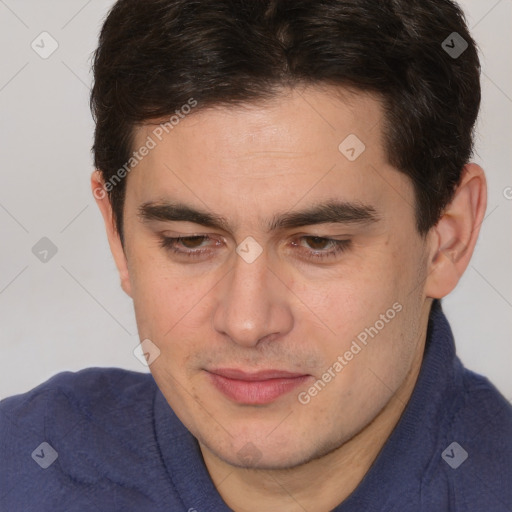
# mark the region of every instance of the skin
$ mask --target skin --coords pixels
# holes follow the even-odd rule
[[[422,237],[415,227],[413,185],[408,177],[389,166],[383,146],[381,103],[370,95],[317,86],[284,91],[269,103],[199,110],[182,120],[128,175],[124,216],[124,250],[114,226],[109,199],[98,193],[103,185],[99,171],[92,174],[92,188],[104,218],[110,246],[119,271],[123,289],[132,297],[141,341],[148,338],[162,351],[149,369],[175,413],[198,440],[207,469],[225,502],[235,511],[329,511],[344,500],[361,481],[396,424],[414,388],[422,360],[431,299],[444,297],[453,289],[470,261],[486,206],[486,180],[480,166],[467,164],[455,196],[437,225]],[[310,375],[306,383],[266,405],[236,404],[211,385],[207,370],[221,367],[247,370],[281,369]],[[324,203],[332,198],[371,205],[378,214],[378,223],[320,224],[267,232],[267,222],[275,215]],[[144,202],[174,200],[226,217],[230,229],[215,229],[188,222],[143,221],[136,212]],[[397,302],[403,309],[305,406],[298,401],[298,392],[306,390],[346,351],[359,333],[371,326]],[[179,246],[183,250],[205,249],[210,252],[197,258],[181,257],[159,246],[160,235],[173,236],[207,235],[212,238]],[[328,252],[333,247],[307,236],[352,240],[345,252],[320,260],[310,257],[314,250]],[[348,134],[356,134],[367,148],[355,161],[349,161],[337,148]],[[234,251],[248,235],[256,239],[263,252],[250,264]],[[144,126],[136,130],[135,148],[141,146],[155,126]],[[237,452],[245,448],[252,455],[244,463]]]

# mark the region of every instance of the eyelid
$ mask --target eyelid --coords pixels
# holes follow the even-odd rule
[[[352,244],[352,239],[342,239],[340,240],[328,237],[313,235],[303,235],[298,237],[299,241],[305,238],[316,238],[335,247],[329,251],[323,250],[308,249],[302,246],[294,240],[291,244],[298,246],[309,254],[308,259],[312,260],[316,259],[319,260],[324,259],[324,260],[336,258],[340,254],[344,252],[350,248]]]
[[[344,239],[340,240],[324,236],[312,235],[306,234],[293,237],[291,245],[298,248],[301,253],[308,253],[302,259],[319,262],[336,259],[342,253],[350,249],[352,243],[352,239]],[[201,247],[189,249],[177,249],[176,245],[182,239],[190,239],[199,238],[216,241],[215,238],[208,234],[193,234],[170,237],[160,233],[160,247],[177,255],[189,259],[201,257],[203,255],[211,254],[211,249],[208,247]],[[321,250],[307,249],[295,240],[301,241],[306,238],[316,238],[335,247],[329,251]]]

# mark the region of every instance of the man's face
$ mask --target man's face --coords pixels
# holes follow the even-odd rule
[[[124,222],[130,293],[133,298],[141,341],[148,338],[161,352],[149,368],[167,400],[187,428],[212,452],[230,464],[274,468],[291,467],[325,454],[357,434],[376,417],[404,381],[420,344],[427,307],[423,284],[427,272],[428,238],[425,242],[415,230],[413,186],[409,179],[387,164],[382,137],[382,109],[376,99],[365,95],[347,95],[345,100],[330,89],[311,88],[303,91],[287,92],[268,104],[201,110],[181,120],[131,172],[127,181]],[[172,209],[158,208],[171,202],[224,219],[223,226],[204,226],[200,220],[164,220]],[[310,212],[333,202],[343,207],[330,209],[331,222],[319,222],[320,218],[294,217],[297,212]],[[139,128],[133,150],[143,145],[156,126]],[[162,247],[164,237],[184,239]]]

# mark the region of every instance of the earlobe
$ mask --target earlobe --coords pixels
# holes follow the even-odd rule
[[[107,193],[104,188],[104,181],[100,170],[94,170],[91,176],[91,187],[93,195],[104,220],[109,245],[120,277],[122,289],[131,297],[131,284],[129,274],[127,261],[124,249],[121,243],[120,237],[115,224],[111,203]]]
[[[430,234],[431,245],[432,249],[425,289],[426,296],[432,298],[442,298],[448,294],[454,289],[467,267],[473,253],[484,216],[487,202],[487,191],[485,175],[481,167],[475,164],[467,164],[463,170],[460,182],[452,200],[446,208],[442,216]]]

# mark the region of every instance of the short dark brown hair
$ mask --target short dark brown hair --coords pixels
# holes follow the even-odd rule
[[[461,171],[472,155],[474,126],[480,105],[480,66],[476,46],[468,31],[462,11],[455,2],[448,0],[119,0],[114,4],[103,25],[93,63],[94,83],[91,95],[91,107],[96,124],[93,149],[95,166],[107,181],[130,160],[135,127],[151,120],[170,116],[193,98],[197,103],[196,110],[210,106],[248,103],[271,98],[284,86],[327,84],[353,88],[378,95],[385,107],[385,148],[389,163],[410,177],[414,185],[417,229],[423,235],[436,224],[460,180]],[[126,180],[122,180],[108,191],[118,232],[123,240],[123,210]],[[448,51],[455,47],[461,55]]]

